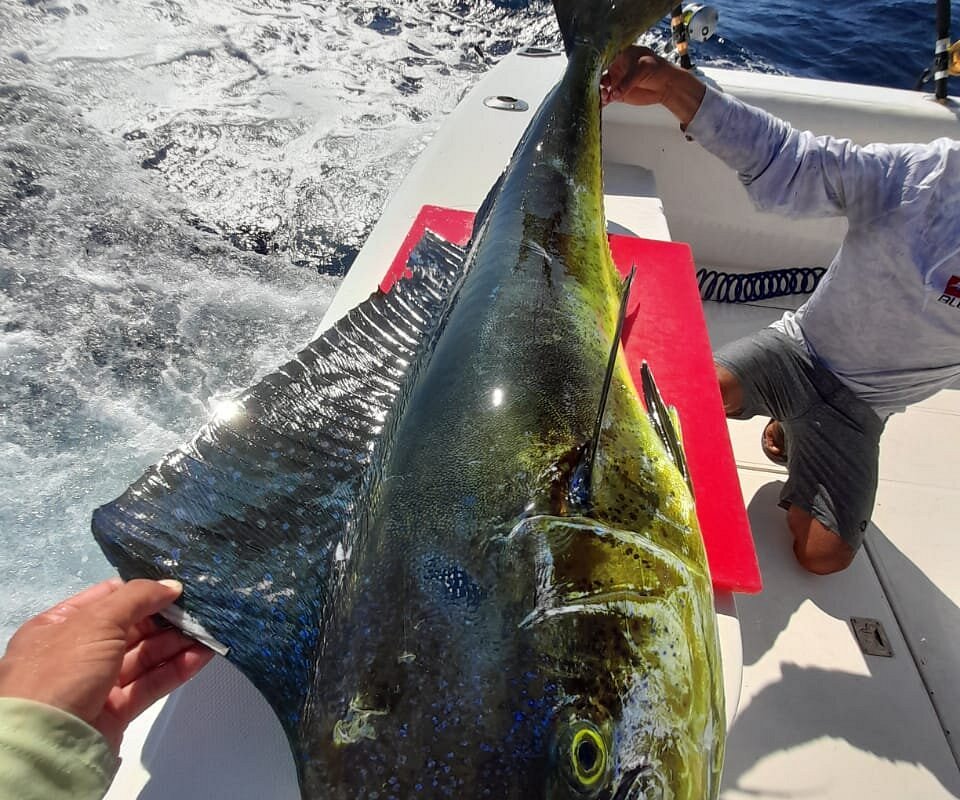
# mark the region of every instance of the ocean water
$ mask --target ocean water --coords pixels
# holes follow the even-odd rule
[[[387,200],[444,117],[484,72],[519,44],[556,45],[559,39],[549,4],[535,0],[236,0],[0,0],[0,573],[7,591],[0,603],[0,644],[28,616],[112,572],[89,535],[90,511],[121,492],[144,468],[195,432],[220,401],[247,386],[307,340]],[[719,37],[696,51],[700,63],[910,88],[930,61],[934,38],[934,3],[887,0],[866,11],[857,4],[723,1]],[[662,51],[668,34],[665,23],[649,39]]]
[[[720,13],[719,35],[698,49],[703,64],[753,69],[758,65],[784,74],[913,90],[924,70],[931,65],[936,37],[936,0],[881,0],[869,3],[839,3],[820,0],[805,3],[798,0],[761,0],[752,3],[718,0],[712,3]],[[955,39],[960,33],[960,4],[953,3],[951,33]]]

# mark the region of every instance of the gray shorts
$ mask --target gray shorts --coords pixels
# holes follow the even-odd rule
[[[729,370],[739,381],[743,390],[743,408],[734,418],[747,419],[757,415],[769,416],[781,422],[785,436],[788,476],[779,503],[784,509],[796,504],[842,538],[855,551],[860,547],[873,509],[878,481],[879,440],[885,424],[868,404],[858,398],[795,340],[773,328],[768,328],[723,347],[714,356],[715,363]]]

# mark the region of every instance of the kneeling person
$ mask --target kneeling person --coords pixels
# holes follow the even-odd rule
[[[826,574],[846,569],[861,545],[872,511],[877,487],[880,434],[889,415],[926,398],[960,378],[960,142],[942,138],[930,143],[857,146],[849,141],[797,131],[787,123],[704,85],[694,76],[644,48],[631,47],[616,60],[601,82],[604,103],[618,100],[637,105],[664,104],[691,138],[736,170],[757,208],[795,216],[846,216],[850,224],[844,242],[816,291],[797,312],[788,312],[772,327],[725,347],[714,355],[727,416],[746,418],[761,414],[772,418],[764,433],[764,451],[788,467],[789,477],[781,494],[798,561],[812,573]]]

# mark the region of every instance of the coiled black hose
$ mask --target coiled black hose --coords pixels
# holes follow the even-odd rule
[[[822,268],[812,268],[798,267],[748,273],[730,273],[702,268],[696,272],[701,299],[725,303],[748,303],[782,296],[813,293],[826,270]]]

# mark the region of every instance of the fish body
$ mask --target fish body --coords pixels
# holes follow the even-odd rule
[[[218,640],[273,705],[292,745],[304,798],[415,797],[570,798],[712,798],[718,794],[724,735],[722,683],[709,573],[672,421],[646,412],[618,350],[617,327],[623,291],[607,245],[602,205],[599,76],[614,54],[670,9],[670,3],[555,0],[569,58],[565,75],[541,106],[481,212],[467,251],[430,239],[417,250],[413,280],[375,297],[242,397],[235,418],[214,422],[94,516],[94,534],[124,576],[177,577],[185,582],[183,605]],[[602,395],[607,363],[613,363],[611,391]]]

